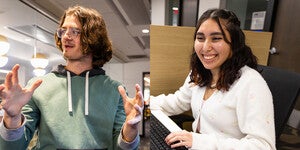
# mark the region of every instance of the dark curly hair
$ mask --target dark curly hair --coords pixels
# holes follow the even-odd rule
[[[252,53],[251,48],[245,44],[245,36],[243,32],[240,27],[240,22],[236,15],[231,11],[226,10],[222,9],[209,9],[199,18],[194,35],[194,40],[196,40],[196,35],[198,30],[203,22],[209,19],[214,20],[218,25],[224,37],[225,42],[229,44],[232,52],[232,56],[223,63],[220,68],[220,74],[219,79],[217,83],[217,89],[225,91],[228,91],[230,87],[234,82],[234,81],[240,77],[240,69],[246,65],[256,70],[257,70],[257,60],[256,56]],[[196,53],[193,47],[193,52],[191,56],[190,66],[191,70],[190,78],[191,82],[202,87],[207,86],[212,84],[212,75],[210,71],[203,66]],[[221,24],[222,24],[229,33],[230,34],[231,42],[229,40],[226,36]]]
[[[82,53],[84,54],[88,54],[92,53],[93,58],[92,63],[93,67],[101,67],[112,58],[112,45],[110,40],[109,40],[107,31],[106,26],[104,20],[101,15],[96,10],[79,6],[75,6],[68,8],[64,13],[60,21],[59,27],[61,27],[63,24],[65,20],[66,16],[74,16],[78,19],[82,26],[82,31],[80,35],[80,39],[82,44]],[[62,45],[60,37],[59,39],[56,32],[55,35],[56,46],[62,51]]]

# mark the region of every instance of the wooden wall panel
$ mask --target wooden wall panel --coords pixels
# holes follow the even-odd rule
[[[244,30],[243,32],[244,32],[246,39],[246,44],[251,47],[252,51],[254,54],[258,59],[258,63],[262,65],[267,65],[268,61],[270,45],[271,45],[272,33],[273,32],[262,32],[248,31]]]
[[[183,83],[185,79],[189,72],[189,61],[193,46],[193,39],[194,27],[185,27],[163,26],[157,26],[151,25],[150,28],[150,74],[151,84],[150,89],[151,95],[155,96],[162,93],[166,94],[175,92]]]

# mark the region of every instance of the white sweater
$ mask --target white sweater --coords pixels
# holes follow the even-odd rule
[[[272,96],[267,84],[260,74],[256,71],[247,66],[246,66],[241,69],[241,77],[232,84],[228,92],[216,91],[208,99],[204,101],[203,98],[206,87],[200,87],[189,83],[190,79],[188,75],[183,86],[173,94],[165,95],[160,95],[156,97],[151,97],[150,104],[151,110],[160,109],[168,115],[172,115],[179,114],[192,108],[193,117],[196,119],[193,123],[193,143],[191,149],[212,150],[234,150],[275,150],[275,138],[274,115]],[[200,134],[195,132],[200,118]]]

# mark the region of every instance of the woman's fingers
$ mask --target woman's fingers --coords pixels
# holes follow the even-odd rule
[[[165,142],[173,148],[182,146],[189,147],[192,145],[192,137],[191,133],[188,132],[184,130],[182,131],[170,133],[165,139]]]

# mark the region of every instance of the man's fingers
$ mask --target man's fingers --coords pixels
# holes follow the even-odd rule
[[[122,97],[123,101],[126,100],[127,97],[126,92],[123,86],[119,85],[121,86],[118,86],[118,88],[119,92]]]
[[[5,85],[9,90],[14,84],[18,84],[18,70],[20,66],[18,64],[16,65],[15,65],[9,73],[7,73],[5,80]]]
[[[135,117],[134,117],[127,122],[132,125],[135,124],[139,123],[141,121],[143,113],[142,112],[142,108],[137,104],[135,104],[134,107],[136,110],[136,112]]]
[[[135,85],[136,91],[137,92],[141,91],[141,87],[137,84]]]
[[[39,80],[35,81],[32,85],[30,89],[31,92],[35,91],[35,89],[39,87],[41,85],[42,81],[40,78]]]
[[[141,87],[137,84],[135,85],[136,91],[136,98],[138,101],[138,103],[142,108],[144,103],[143,97],[142,90],[141,92]]]
[[[2,90],[6,88],[5,87],[2,83],[0,86],[0,94]]]
[[[18,71],[20,67],[17,63],[12,69],[12,84],[14,85],[15,84],[19,84],[18,75]]]
[[[10,89],[12,85],[11,79],[12,77],[12,72],[8,72],[10,73],[7,73],[5,80],[5,87],[8,89]]]
[[[143,107],[142,107],[137,104],[135,104],[134,107],[139,113],[138,115],[142,114],[143,112]]]
[[[118,86],[118,88],[120,95],[121,95],[124,102],[124,104],[126,100],[127,101],[131,103],[133,106],[136,102],[140,107],[143,107],[144,106],[143,95],[140,87],[137,83],[135,87],[136,89],[136,93],[135,100],[133,101],[129,100],[129,99],[123,86]]]
[[[128,121],[128,124],[133,125],[137,124],[141,121],[141,117],[139,116],[137,117],[136,117]]]

